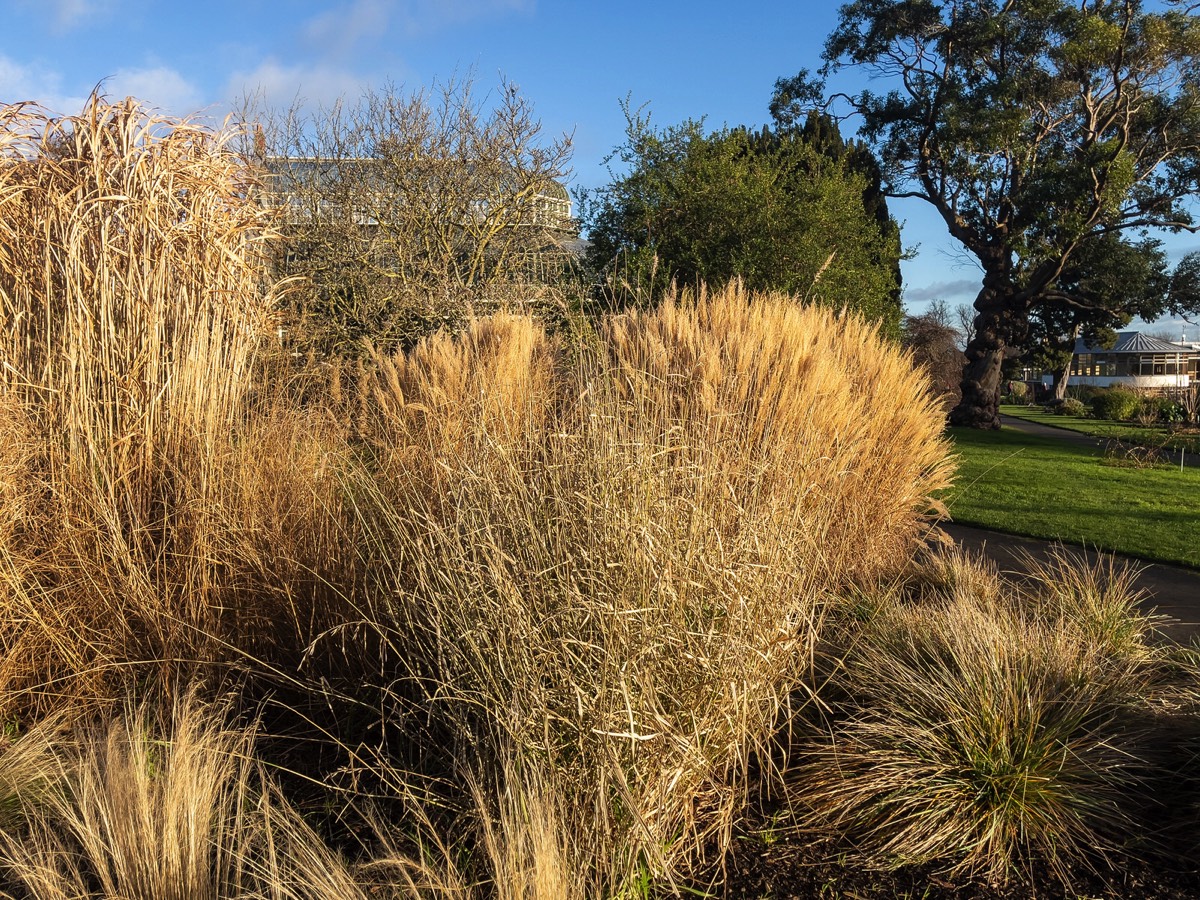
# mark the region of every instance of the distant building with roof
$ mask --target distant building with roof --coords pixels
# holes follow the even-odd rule
[[[1072,384],[1102,387],[1117,385],[1160,391],[1186,388],[1200,376],[1200,345],[1167,341],[1136,331],[1120,332],[1112,347],[1106,348],[1087,344],[1082,338],[1077,339],[1070,370],[1070,380]]]
[[[330,225],[348,226],[362,245],[355,255],[388,266],[389,242],[401,235],[415,244],[414,259],[428,253],[425,240],[438,251],[459,256],[465,268],[479,264],[477,248],[483,244],[485,260],[503,255],[509,270],[539,280],[556,279],[574,267],[579,259],[579,222],[572,216],[570,193],[561,182],[502,163],[485,164],[417,158],[407,165],[376,157],[288,157],[262,157],[265,179],[264,202],[280,211],[280,228],[287,239],[284,272],[294,274],[291,261],[312,251]]]
[[[283,207],[286,224],[298,224],[330,212],[342,201],[350,207],[346,211],[358,225],[376,227],[382,224],[379,217],[395,206],[406,202],[394,173],[384,160],[372,158],[265,157],[262,162],[270,189],[264,199],[273,206]],[[427,166],[413,164],[413,175],[425,181],[426,192],[437,193],[439,178],[468,176],[466,185],[450,188],[449,194],[460,193],[463,188],[472,194],[469,201],[473,216],[485,216],[492,202],[518,202],[520,209],[516,224],[543,228],[555,233],[563,243],[579,237],[579,222],[572,217],[571,201],[567,188],[556,179],[538,179],[535,190],[529,190],[528,176],[502,165],[476,167],[468,163],[452,170],[449,176],[431,174]]]

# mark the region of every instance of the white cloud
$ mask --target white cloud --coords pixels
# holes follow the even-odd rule
[[[965,279],[935,282],[918,288],[906,288],[904,296],[905,302],[922,303],[938,299],[951,303],[974,300],[980,290],[982,278],[978,279]]]
[[[135,97],[148,106],[173,116],[183,116],[197,113],[206,104],[201,90],[177,71],[164,65],[142,68],[127,68],[119,70],[104,82],[103,93],[113,98]]]
[[[63,83],[64,79],[61,73],[38,65],[26,65],[0,54],[0,102],[11,103],[30,101],[38,103],[52,113],[73,115],[81,112],[87,96],[74,94],[65,89]]]
[[[111,99],[121,99],[127,96],[133,96],[147,105],[171,115],[182,116],[200,111],[205,102],[201,91],[178,72],[166,66],[153,66],[141,68],[123,68],[99,84],[100,93]],[[75,115],[81,112],[94,85],[88,84],[80,92],[79,85],[67,86],[61,72],[36,64],[24,64],[0,55],[0,103],[34,101],[54,114]]]
[[[327,106],[342,98],[357,100],[365,85],[362,79],[347,70],[327,64],[305,65],[285,65],[273,59],[267,59],[251,72],[233,74],[228,83],[226,92],[232,102],[244,97],[260,97],[269,106],[287,105],[297,100],[307,105]]]

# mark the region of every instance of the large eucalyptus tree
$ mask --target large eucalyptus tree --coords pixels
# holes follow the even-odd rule
[[[1200,25],[1190,9],[1175,4],[1148,10],[1136,0],[857,0],[841,8],[839,24],[827,41],[825,75],[844,67],[861,67],[888,80],[886,92],[867,90],[848,99],[863,120],[863,132],[882,158],[890,196],[920,198],[935,207],[952,234],[978,261],[984,276],[975,304],[975,334],[967,348],[961,402],[951,413],[952,423],[997,428],[1000,370],[1006,351],[1027,341],[1031,313],[1053,307],[1087,306],[1091,301],[1062,278],[1072,258],[1092,242],[1129,230],[1194,228],[1187,204],[1197,189],[1200,168]],[[795,91],[796,79],[779,83]]]

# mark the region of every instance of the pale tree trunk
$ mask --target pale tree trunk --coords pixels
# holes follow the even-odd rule
[[[1066,365],[1057,370],[1053,373],[1055,377],[1054,386],[1054,398],[1058,400],[1065,399],[1071,364],[1069,359]]]
[[[1065,400],[1067,385],[1074,356],[1074,349],[1075,343],[1080,333],[1080,326],[1076,325],[1072,329],[1068,339],[1069,347],[1066,351],[1066,359],[1063,365],[1055,371],[1054,398],[1058,400]]]
[[[1027,306],[1018,299],[1007,270],[988,273],[974,305],[977,311],[974,334],[965,351],[967,361],[963,372],[961,401],[949,414],[949,424],[984,429],[1000,428],[999,407],[1001,388],[1001,368],[1008,348],[1023,337],[1027,324]]]

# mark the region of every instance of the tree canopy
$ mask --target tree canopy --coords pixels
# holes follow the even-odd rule
[[[1031,316],[1096,306],[1096,298],[1076,289],[1068,272],[1072,259],[1115,233],[1152,228],[1181,229],[1194,225],[1186,204],[1198,188],[1200,144],[1200,28],[1194,15],[1178,6],[1148,13],[1137,0],[856,0],[841,8],[839,24],[827,40],[825,76],[843,67],[861,67],[889,82],[886,92],[867,90],[847,99],[861,118],[863,135],[879,151],[889,196],[922,198],[936,209],[952,234],[979,261],[984,276],[976,304],[975,334],[967,348],[961,401],[950,417],[954,423],[997,428],[1001,362],[1009,348],[1028,344]],[[779,82],[792,102],[812,86],[803,77]]]
[[[790,123],[759,131],[729,127],[708,133],[700,119],[661,129],[652,126],[648,117],[626,106],[627,137],[611,156],[625,168],[608,186],[584,198],[582,214],[590,241],[590,261],[607,274],[609,301],[619,305],[653,301],[672,281],[683,285],[718,284],[739,277],[750,290],[778,290],[833,307],[852,309],[883,323],[887,332],[897,334],[900,316],[898,228],[888,214],[874,161],[862,145],[844,143],[833,121],[815,116],[799,127]]]
[[[1159,240],[1148,238],[1133,243],[1116,232],[1110,232],[1083,245],[1069,261],[1057,281],[1058,289],[1077,302],[1045,303],[1031,311],[1029,342],[1031,360],[1040,367],[1055,372],[1055,395],[1063,398],[1076,339],[1082,336],[1091,346],[1109,346],[1116,338],[1116,331],[1128,325],[1135,315],[1151,321],[1165,311],[1172,295],[1166,255]]]
[[[252,150],[274,190],[266,197],[281,213],[280,273],[295,277],[284,319],[293,345],[325,354],[344,355],[362,352],[366,341],[385,348],[406,347],[423,335],[459,320],[470,306],[486,309],[555,279],[573,261],[561,241],[575,236],[564,180],[571,153],[569,137],[546,137],[530,103],[511,83],[481,101],[470,78],[412,92],[396,86],[367,91],[356,101],[313,109],[298,103],[285,110],[247,110],[246,117],[260,120]]]

